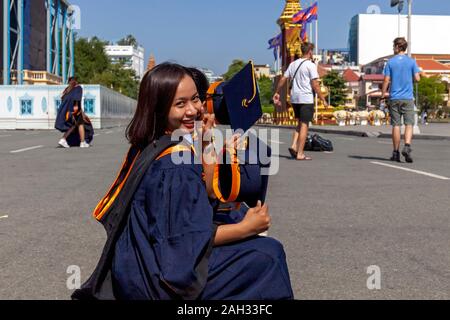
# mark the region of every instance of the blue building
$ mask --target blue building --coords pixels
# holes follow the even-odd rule
[[[0,39],[1,51],[0,72],[1,84],[5,85],[18,84],[57,84],[66,83],[68,78],[74,74],[74,19],[76,10],[65,0],[0,0],[1,13],[0,18]]]

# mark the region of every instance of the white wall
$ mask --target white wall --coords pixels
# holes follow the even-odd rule
[[[379,58],[393,54],[393,41],[398,35],[398,15],[368,14],[359,14],[358,55],[358,64],[367,64]],[[412,18],[412,54],[450,54],[450,16],[436,16],[414,15]],[[401,21],[400,36],[407,38],[407,16],[402,14]]]
[[[32,129],[53,130],[56,117],[56,104],[66,86],[40,86],[26,85],[24,86],[0,86],[0,129]],[[90,99],[93,103],[93,107],[92,112],[86,112],[96,129],[103,128],[129,122],[130,119],[135,110],[136,105],[136,101],[113,91],[97,85],[83,85],[83,95],[82,106],[85,111],[90,111],[85,109],[85,101]],[[21,109],[22,105],[21,100],[32,100],[32,105],[31,114],[22,114]],[[114,119],[113,123],[110,119]]]

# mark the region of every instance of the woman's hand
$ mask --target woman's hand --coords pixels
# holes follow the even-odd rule
[[[215,115],[213,114],[204,114],[202,118],[202,127],[201,132],[202,144],[203,148],[204,148],[213,142],[212,139],[213,139],[212,134],[212,130],[215,126]]]
[[[243,221],[237,224],[230,224],[222,225],[218,227],[214,243],[215,246],[219,246],[224,245],[238,241],[241,241],[246,239],[263,233],[269,229],[271,225],[271,219],[267,205],[262,206],[261,200],[259,201],[256,207],[249,209]]]
[[[249,237],[257,235],[267,231],[271,225],[271,218],[269,214],[269,210],[267,204],[262,205],[261,201],[258,201],[257,207],[249,209],[244,219],[240,224],[246,236]]]

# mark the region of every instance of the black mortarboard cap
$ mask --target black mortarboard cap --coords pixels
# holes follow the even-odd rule
[[[226,125],[230,125],[234,131],[241,129],[245,132],[253,126],[262,116],[262,111],[257,81],[254,69],[253,63],[250,62],[230,80],[226,82],[216,83],[211,86],[208,92],[209,96],[208,107],[210,113],[214,112],[216,120],[221,124]]]

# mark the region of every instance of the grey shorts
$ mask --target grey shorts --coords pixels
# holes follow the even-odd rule
[[[413,100],[391,100],[390,103],[389,109],[391,120],[392,126],[402,126],[402,116],[405,125],[415,125],[415,105]]]

